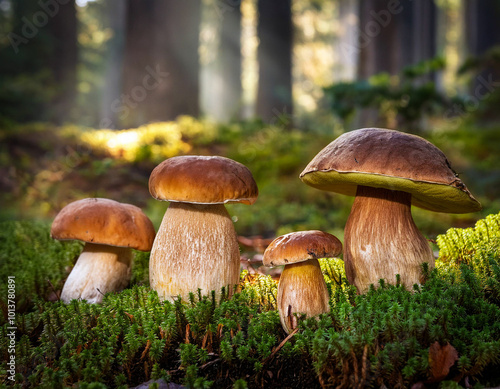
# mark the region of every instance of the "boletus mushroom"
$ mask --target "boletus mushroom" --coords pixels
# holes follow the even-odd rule
[[[131,275],[132,249],[143,251],[150,251],[155,237],[155,231],[152,223],[148,217],[136,206],[102,198],[87,198],[70,203],[61,210],[53,221],[51,228],[51,237],[58,240],[79,240],[85,242],[83,250],[65,283],[61,295],[61,300],[67,303],[74,299],[81,299],[91,303],[100,303],[105,293],[121,291],[127,286]]]
[[[371,284],[377,285],[380,278],[393,283],[398,273],[403,284],[407,289],[422,282],[422,264],[427,262],[431,270],[434,266],[434,257],[429,244],[414,223],[411,212],[411,205],[435,212],[464,213],[479,211],[482,207],[453,170],[443,152],[423,138],[394,130],[374,128],[367,128],[344,133],[318,153],[300,175],[301,180],[312,187],[355,197],[351,212],[345,227],[344,256],[346,275],[350,283],[355,285],[360,293],[365,293]]]
[[[229,203],[238,203],[253,204],[258,197],[258,189],[254,179],[248,168],[233,160],[218,156],[178,156],[163,161],[151,173],[148,187],[153,198],[170,202],[158,231],[150,256],[150,286],[158,292],[160,299],[173,301],[179,296],[185,301],[191,292],[196,293],[200,289],[202,294],[206,295],[214,290],[218,298],[224,286],[230,296],[234,285],[239,283],[240,263],[240,255],[237,237],[232,220],[224,204]]]
[[[285,265],[279,280],[277,299],[278,309],[282,326],[287,333],[292,332],[297,326],[297,318],[295,314],[304,314],[308,317],[313,317],[323,313],[329,312],[329,296],[325,281],[317,258],[336,257],[342,252],[342,244],[335,236],[328,233],[316,230],[309,231],[293,232],[276,238],[266,249],[263,256],[263,262],[267,267]]]

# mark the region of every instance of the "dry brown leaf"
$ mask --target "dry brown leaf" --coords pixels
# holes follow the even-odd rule
[[[442,380],[446,378],[449,373],[450,369],[458,359],[458,353],[456,349],[450,344],[446,344],[445,346],[441,346],[437,341],[430,346],[429,351],[429,364],[431,371],[431,377],[429,382],[437,382]]]

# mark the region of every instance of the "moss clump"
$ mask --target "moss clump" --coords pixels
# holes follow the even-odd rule
[[[442,267],[447,269],[448,273],[454,277],[458,277],[463,276],[464,269],[470,268],[472,272],[477,278],[475,286],[484,296],[488,300],[500,306],[500,213],[489,215],[485,218],[478,221],[474,228],[468,228],[464,229],[454,228],[449,229],[446,234],[440,235],[436,238],[440,249],[439,253]]]
[[[329,290],[331,311],[317,318],[300,320],[299,331],[289,337],[282,330],[276,308],[276,283],[269,277],[242,274],[239,291],[229,300],[224,294],[219,302],[214,295],[205,298],[195,293],[186,301],[160,302],[156,293],[145,285],[144,274],[147,258],[140,259],[135,285],[118,294],[107,294],[101,305],[90,305],[81,300],[67,304],[38,300],[16,317],[16,384],[20,387],[93,387],[126,388],[151,380],[180,383],[193,388],[252,388],[273,386],[288,387],[409,387],[418,382],[430,387],[500,385],[497,372],[500,367],[500,305],[497,299],[498,288],[499,242],[494,232],[499,215],[493,215],[478,223],[474,229],[449,231],[438,239],[442,258],[423,286],[407,291],[400,285],[390,286],[381,281],[378,288],[373,288],[365,295],[357,295],[354,288],[345,281],[341,260],[322,260],[321,264]],[[457,350],[448,370],[436,365],[430,349]],[[0,328],[1,378],[6,385],[7,324]],[[32,263],[44,257],[32,252]],[[476,238],[463,239],[463,233]]]
[[[32,300],[37,297],[47,298],[51,294],[61,289],[63,281],[81,250],[83,246],[78,242],[61,242],[53,240],[50,236],[50,228],[49,223],[21,221],[0,222],[0,304],[6,304],[7,288],[7,277],[14,276],[16,281],[16,292],[17,302],[16,307],[19,312],[25,311],[29,306]],[[4,322],[2,316],[0,323]]]

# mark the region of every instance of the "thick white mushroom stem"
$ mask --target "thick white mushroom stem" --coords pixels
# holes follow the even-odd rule
[[[310,259],[306,261],[287,265],[286,264],[280,277],[277,298],[278,309],[281,323],[284,329],[287,333],[291,333],[297,326],[297,317],[294,313],[301,314],[306,314],[306,317],[313,317],[322,313],[329,312],[329,294],[317,259]]]
[[[380,278],[393,285],[396,281],[396,275],[400,274],[400,281],[410,291],[414,285],[423,283],[422,264],[427,262],[431,270],[434,266],[435,261],[430,245],[415,225],[411,213],[411,194],[404,192],[362,186],[358,186],[356,196],[345,228],[344,243],[344,260],[347,279],[350,283],[355,285],[361,295],[367,291],[372,283],[377,288]]]
[[[74,299],[86,300],[90,303],[100,303],[107,292],[117,292],[123,290],[128,284],[131,274],[132,250],[127,247],[118,247],[100,244],[86,243],[82,252],[66,281],[61,294],[61,300],[67,303]]]
[[[238,285],[240,269],[240,256],[236,233],[231,218],[223,204],[193,204],[172,202],[167,209],[153,245],[150,257],[150,287],[158,292],[160,299],[174,301],[179,295],[185,302],[189,297],[189,292],[196,294],[200,288],[202,295],[208,295],[214,290],[218,300],[223,286],[227,289],[225,293],[232,294],[234,285]]]

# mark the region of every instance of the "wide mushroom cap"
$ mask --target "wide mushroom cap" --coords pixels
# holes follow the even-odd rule
[[[87,198],[70,203],[61,210],[54,220],[51,229],[52,238],[60,240],[79,240],[90,243],[122,247],[128,247],[142,251],[150,251],[155,237],[155,232],[153,224],[140,208],[130,204],[120,203],[111,199],[97,198]]]
[[[300,175],[301,181],[316,188],[346,195],[355,196],[358,185],[407,192],[412,195],[412,204],[418,207],[436,212],[457,213],[475,212],[481,209],[481,205],[471,194],[465,185],[452,169],[445,155],[434,145],[421,137],[393,130],[374,128],[366,128],[344,133],[317,154]]]
[[[242,164],[230,159],[218,156],[176,156],[168,159],[159,164],[151,173],[149,181],[149,191],[154,199],[176,202],[182,202],[198,204],[222,204],[232,202],[238,203],[253,204],[259,195],[257,185],[249,169]]]
[[[309,231],[293,232],[279,237],[273,240],[267,248],[263,257],[263,264],[266,266],[278,266],[301,262],[312,259],[335,257],[341,254],[342,250],[342,244],[338,238],[331,234],[322,231],[314,230]]]

